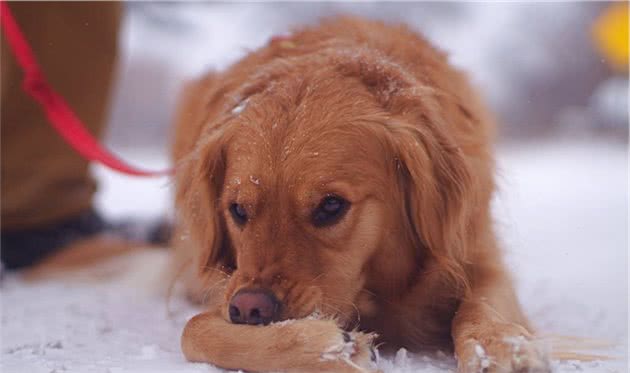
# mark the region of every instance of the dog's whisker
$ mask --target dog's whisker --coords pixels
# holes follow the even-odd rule
[[[334,311],[334,315],[332,315],[336,318],[339,316],[343,317],[344,319],[348,318],[348,315],[339,308],[329,303],[323,302],[321,303],[320,303],[322,307],[326,307],[333,310]]]
[[[216,282],[211,285],[205,290],[204,289],[204,294],[202,298],[201,303],[205,305],[208,299],[211,296],[213,291],[218,289],[223,284],[229,280],[227,279],[223,279]]]
[[[205,271],[211,270],[210,271],[218,272],[219,274],[229,278],[232,275],[214,266],[205,266],[201,268]]]
[[[326,296],[327,300],[332,301],[336,303],[340,303],[342,305],[347,305],[351,306],[354,310],[354,315],[356,315],[356,320],[355,324],[353,328],[359,327],[361,319],[361,315],[358,306],[353,302],[343,299],[337,298],[333,296]],[[348,312],[344,312],[339,308],[334,306],[329,302],[322,302],[322,304],[326,305],[335,310],[338,314],[342,315],[345,319],[350,320],[354,318],[352,314],[348,314]]]
[[[314,282],[328,273],[329,272],[323,272],[321,273],[309,281],[312,282],[310,283]]]

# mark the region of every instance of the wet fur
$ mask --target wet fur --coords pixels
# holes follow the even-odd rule
[[[302,30],[251,53],[223,73],[209,73],[186,88],[176,123],[174,157],[177,163],[176,190],[177,230],[174,241],[177,268],[187,267],[183,276],[190,298],[207,304],[208,311],[190,320],[183,333],[182,347],[187,359],[212,363],[231,369],[300,371],[373,369],[365,358],[369,343],[356,343],[351,361],[331,362],[321,358],[323,347],[340,338],[343,328],[377,333],[384,347],[412,349],[454,349],[460,371],[549,371],[546,359],[533,343],[532,331],[519,307],[493,231],[489,202],[494,191],[493,122],[464,75],[448,64],[446,56],[406,27],[342,17]],[[281,326],[256,327],[229,324],[226,305],[237,290],[254,285],[272,289],[284,305],[282,319],[302,319],[316,310],[337,320],[319,321],[327,326],[315,326],[313,320],[300,320]],[[326,192],[343,194],[353,205],[342,222],[328,230],[309,227],[307,213]],[[252,223],[242,230],[231,221],[227,209],[232,200],[249,206]],[[524,335],[524,346],[517,351],[505,339]],[[490,358],[490,364],[479,357],[478,344]],[[356,339],[368,337],[358,331]]]

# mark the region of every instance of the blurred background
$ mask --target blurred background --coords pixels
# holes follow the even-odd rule
[[[553,136],[605,136],[625,141],[627,136],[628,107],[627,34],[620,32],[624,19],[627,31],[627,8],[623,3],[587,2],[543,3],[462,3],[458,2],[422,3],[276,3],[127,2],[121,37],[121,54],[118,83],[112,110],[109,141],[115,148],[159,147],[166,150],[169,125],[182,81],[210,69],[221,70],[251,50],[263,45],[274,35],[284,33],[300,25],[312,23],[323,17],[339,14],[354,14],[390,22],[404,22],[425,35],[437,46],[448,52],[453,64],[467,71],[500,119],[502,139],[514,140]]]

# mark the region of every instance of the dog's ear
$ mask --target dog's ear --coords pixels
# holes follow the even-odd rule
[[[452,127],[469,123],[448,123],[454,117],[444,112],[452,109],[447,94],[419,81],[403,67],[369,51],[357,51],[351,53],[341,54],[335,62],[343,75],[359,78],[386,111],[394,115],[382,126],[388,139],[393,164],[405,202],[406,223],[416,242],[417,250],[424,250],[419,256],[429,255],[442,267],[449,280],[459,286],[464,292],[469,287],[465,267],[467,260],[467,243],[469,235],[470,211],[475,204],[474,179],[468,161],[452,135]],[[439,63],[434,69],[439,70]]]
[[[419,250],[428,250],[429,253],[445,271],[451,281],[460,286],[462,290],[466,290],[468,283],[465,267],[467,260],[467,248],[471,210],[475,200],[472,185],[472,175],[466,160],[460,149],[455,146],[442,134],[431,131],[430,126],[422,122],[411,123],[403,121],[388,124],[392,136],[393,156],[400,187],[404,197],[408,226],[417,241],[416,245]]]
[[[179,224],[183,227],[182,233],[192,247],[190,251],[190,259],[199,276],[218,267],[227,272],[234,268],[234,259],[226,231],[225,222],[219,206],[219,199],[223,185],[225,168],[224,138],[222,129],[218,128],[208,133],[204,134],[192,152],[178,163],[176,178],[177,178],[176,201]]]

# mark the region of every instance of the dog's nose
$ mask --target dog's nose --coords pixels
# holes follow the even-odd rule
[[[230,301],[229,310],[230,319],[232,323],[239,324],[259,325],[260,324],[266,325],[277,319],[280,311],[280,304],[274,295],[269,291],[261,289],[242,289],[235,294]]]

